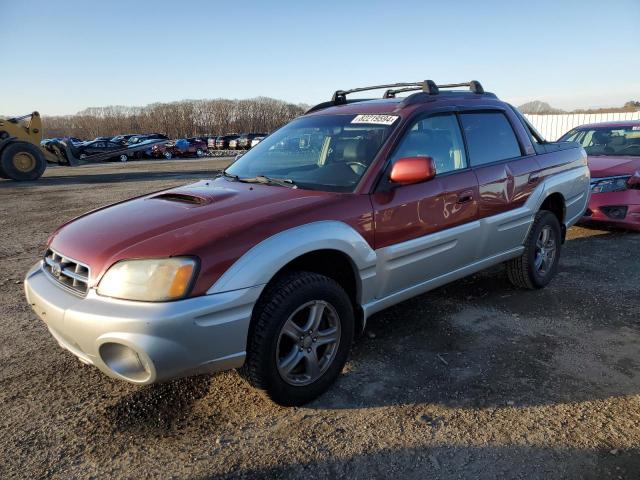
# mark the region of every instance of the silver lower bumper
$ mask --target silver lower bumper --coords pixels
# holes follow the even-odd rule
[[[248,329],[253,307],[262,289],[262,286],[170,302],[151,303],[119,300],[98,296],[93,289],[83,299],[60,287],[44,273],[39,263],[31,269],[25,279],[25,292],[28,301],[38,316],[43,320],[58,343],[86,363],[94,365],[108,375],[139,384],[148,384],[176,377],[236,368],[244,363]]]

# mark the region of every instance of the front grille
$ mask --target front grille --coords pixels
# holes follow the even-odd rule
[[[85,296],[88,290],[89,267],[81,263],[60,254],[48,248],[43,260],[43,269],[53,280],[74,293]]]

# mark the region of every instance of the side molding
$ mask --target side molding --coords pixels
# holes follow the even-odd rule
[[[276,272],[293,260],[303,255],[314,251],[330,249],[339,251],[347,255],[353,263],[357,274],[359,303],[364,298],[371,298],[375,288],[376,253],[359,233],[347,224],[337,221],[319,221],[286,230],[264,240],[255,246],[234,263],[206,293],[213,294],[267,284]]]

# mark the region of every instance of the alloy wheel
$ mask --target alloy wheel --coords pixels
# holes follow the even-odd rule
[[[534,264],[537,272],[543,276],[549,272],[553,266],[556,256],[557,244],[554,231],[549,225],[545,225],[541,231],[536,242],[535,257]]]
[[[321,377],[333,362],[339,347],[341,334],[341,322],[336,310],[330,303],[320,300],[315,300],[304,304],[294,311],[284,324],[279,334],[276,351],[276,362],[278,371],[281,377],[286,383],[296,386],[303,386],[313,383]]]

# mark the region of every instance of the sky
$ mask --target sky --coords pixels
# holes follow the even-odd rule
[[[532,100],[541,100],[563,109],[618,106],[629,100],[640,100],[640,0],[571,0],[503,1],[485,0],[429,1],[374,0],[358,1],[178,1],[0,0],[0,114],[23,114],[37,109],[44,115],[73,114],[85,108],[112,105],[142,105],[186,99],[272,97],[296,103],[312,104],[329,99],[334,90],[366,85],[432,79],[439,83],[479,80],[487,90],[516,105]]]

